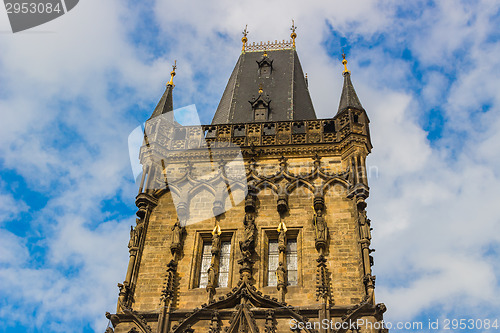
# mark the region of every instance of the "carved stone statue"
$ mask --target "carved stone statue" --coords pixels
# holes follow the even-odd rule
[[[361,235],[361,239],[366,239],[371,240],[370,221],[367,217],[365,212],[367,211],[363,210],[359,212],[359,217],[358,221],[360,226]]]
[[[279,262],[279,265],[277,269],[276,270],[277,284],[278,288],[281,287],[286,286],[286,271],[284,267],[283,262]]]
[[[250,257],[255,245],[255,218],[254,214],[245,214],[244,223],[245,228],[244,233],[243,241],[240,241],[239,245],[241,250],[244,257]]]
[[[112,314],[108,312],[106,312],[105,315],[107,319],[109,319],[114,329],[117,326],[120,321],[119,317],[115,314]]]
[[[318,241],[325,242],[327,238],[327,228],[326,223],[323,216],[322,215],[322,209],[318,210],[316,215],[314,218],[314,222],[316,234],[316,241]]]
[[[128,248],[138,247],[139,246],[139,242],[142,231],[142,228],[143,224],[137,218],[136,222],[137,224],[135,228],[132,226],[131,225],[130,234],[130,239],[128,244]]]
[[[172,228],[172,240],[171,245],[170,247],[172,252],[174,252],[179,249],[181,248],[182,243],[182,236],[184,229],[180,224],[179,220],[178,219]]]
[[[212,242],[211,253],[215,255],[216,255],[220,252],[221,248],[221,241],[220,236],[216,231],[212,236]]]
[[[136,236],[136,233],[132,225],[130,228],[130,237],[129,241],[128,246],[129,249],[133,247],[134,247],[135,240]]]
[[[209,268],[207,274],[208,272],[208,276],[207,289],[215,288],[217,284],[216,277],[216,272],[214,263],[212,263]]]
[[[285,251],[286,249],[286,231],[282,229],[279,233],[278,238],[278,247],[279,251]]]

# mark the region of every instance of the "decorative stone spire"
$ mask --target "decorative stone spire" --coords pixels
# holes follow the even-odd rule
[[[171,76],[170,81],[166,85],[166,89],[150,118],[148,119],[152,119],[158,116],[163,115],[171,111],[169,118],[173,121],[173,94],[172,92],[174,87],[175,87],[173,83],[173,79],[176,74],[175,70],[176,70],[177,66],[175,61],[170,74]]]
[[[342,55],[343,59],[342,63],[344,66],[343,77],[344,75],[344,82],[341,96],[339,106],[338,113],[339,113],[348,108],[352,108],[360,110],[364,110],[358,98],[350,78],[350,72],[347,68],[347,62],[344,52]]]

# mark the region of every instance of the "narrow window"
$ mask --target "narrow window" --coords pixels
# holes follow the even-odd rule
[[[288,285],[295,286],[298,284],[298,275],[297,252],[297,239],[295,238],[293,239],[288,239],[286,249],[286,257],[287,275]],[[278,239],[269,239],[268,256],[268,271],[267,286],[276,286],[277,284],[276,270],[279,264],[279,256]]]
[[[267,119],[267,113],[268,109],[263,104],[259,104],[255,109],[255,121],[266,121]]]
[[[263,77],[268,78],[270,77],[271,67],[267,64],[263,64],[261,68],[260,66],[260,76]]]
[[[278,266],[279,261],[279,257],[278,240],[276,239],[270,239],[269,241],[268,256],[268,274],[267,285],[270,286],[276,286],[277,284],[276,270]]]
[[[230,259],[231,242],[229,241],[225,241],[221,243],[221,248],[219,266],[218,287],[228,287]]]
[[[219,257],[218,287],[227,287],[229,278],[230,259],[231,241],[222,241],[221,244],[221,249]],[[198,288],[205,288],[208,283],[208,270],[211,264],[212,260],[212,256],[211,249],[212,249],[211,242],[207,241],[203,243],[201,262],[201,266],[199,276],[199,281]]]
[[[287,275],[288,285],[295,286],[298,284],[298,276],[297,253],[297,239],[288,239],[287,242],[286,252],[287,270]]]
[[[200,275],[199,284],[199,288],[204,288],[207,286],[208,280],[208,268],[210,267],[211,261],[211,242],[203,242],[203,245],[201,263]]]

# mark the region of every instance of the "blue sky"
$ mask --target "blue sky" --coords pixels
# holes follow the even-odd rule
[[[499,257],[500,243],[498,204],[500,181],[500,4],[496,1],[309,1],[305,2],[156,1],[82,0],[70,13],[44,25],[22,33],[11,34],[5,10],[0,10],[0,255],[0,332],[103,332],[108,324],[103,312],[116,309],[117,283],[123,280],[127,262],[128,229],[134,222],[136,190],[128,157],[127,135],[150,115],[164,90],[174,59],[178,62],[174,100],[175,108],[195,104],[203,123],[209,123],[241,49],[241,32],[248,23],[249,42],[288,39],[291,17],[298,27],[297,47],[318,117],[332,117],[337,109],[342,83],[341,47],[345,49],[357,94],[370,117],[374,149],[368,160],[371,168],[368,213],[374,228],[376,298],[387,305],[386,321],[424,321],[448,318],[500,319]]]

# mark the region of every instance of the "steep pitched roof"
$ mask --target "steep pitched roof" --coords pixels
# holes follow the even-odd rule
[[[166,89],[160,100],[157,105],[154,111],[149,119],[152,119],[160,115],[167,114],[165,113],[172,112],[168,116],[173,118],[173,93],[172,95],[173,85],[171,84],[167,84]]]
[[[269,121],[304,120],[317,118],[312,103],[298,56],[294,48],[274,50],[267,50],[267,60],[262,51],[245,52],[241,54],[231,75],[211,124],[239,123],[254,122],[252,105],[249,101],[255,100],[261,87],[264,95],[269,96]],[[260,70],[263,65],[270,66],[270,74],[263,74]]]
[[[341,96],[339,105],[338,112],[339,113],[348,108],[353,108],[361,110],[364,110],[356,93],[350,78],[350,73],[351,72],[347,71],[343,73],[344,77],[344,82]]]

